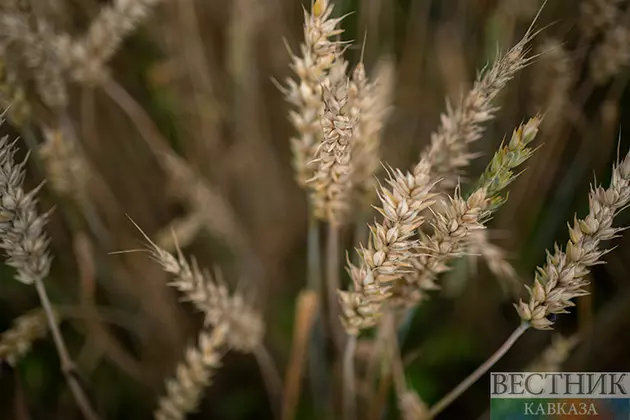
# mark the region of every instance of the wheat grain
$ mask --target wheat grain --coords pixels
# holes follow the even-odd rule
[[[519,315],[523,321],[530,323],[532,327],[543,330],[553,329],[553,317],[558,314],[568,313],[567,309],[575,305],[573,299],[590,293],[583,288],[590,283],[586,278],[590,267],[599,263],[601,258],[607,251],[601,248],[601,242],[614,238],[621,229],[612,227],[613,218],[630,203],[630,153],[621,162],[615,165],[609,187],[605,190],[602,186],[592,187],[589,197],[589,214],[583,219],[579,219],[575,216],[573,226],[569,226],[569,240],[564,251],[556,244],[554,254],[548,252],[545,265],[537,269],[533,286],[528,287],[529,297],[528,303],[522,300],[515,306]]]

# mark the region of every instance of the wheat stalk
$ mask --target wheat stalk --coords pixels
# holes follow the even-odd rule
[[[263,338],[265,331],[265,324],[260,313],[250,305],[240,293],[230,293],[219,271],[215,270],[214,276],[207,270],[202,271],[194,258],[190,263],[186,260],[178,245],[176,256],[159,247],[132,221],[148,242],[148,248],[152,258],[162,266],[163,270],[175,278],[168,284],[175,288],[185,296],[185,300],[189,301],[200,311],[205,314],[205,324],[214,326],[225,325],[229,331],[226,341],[230,348],[241,352],[253,354],[256,358],[272,401],[274,411],[279,409],[282,397],[282,386],[278,371],[273,362],[263,343]]]
[[[373,246],[362,250],[363,265],[359,267],[349,264],[355,288],[353,292],[341,292],[342,306],[344,310],[344,324],[348,332],[357,333],[359,329],[373,326],[382,311],[383,302],[390,300],[395,306],[415,305],[423,296],[423,291],[434,289],[437,275],[448,270],[447,264],[450,259],[463,253],[468,232],[481,229],[485,218],[506,199],[499,193],[515,178],[512,170],[531,156],[532,150],[527,147],[537,134],[540,118],[533,118],[515,131],[510,141],[501,147],[480,179],[477,187],[468,199],[464,199],[457,189],[454,197],[449,197],[445,207],[440,213],[434,212],[433,235],[421,234],[419,242],[412,239],[414,232],[422,223],[422,217],[418,211],[408,213],[421,223],[414,222],[415,228],[403,236],[404,242],[395,234],[402,229],[398,226],[386,227],[382,225],[372,229]],[[397,208],[404,209],[409,205],[404,201],[394,202],[391,198],[398,199],[393,194],[383,204],[398,204],[388,209],[395,217]],[[430,177],[425,171],[427,186]],[[400,172],[400,181],[405,179]],[[384,215],[389,214],[383,207]],[[392,183],[400,188],[401,184]]]
[[[403,420],[425,420],[429,419],[429,410],[426,404],[425,404],[417,393],[411,390],[407,390],[400,395],[398,404],[399,406],[401,416]]]
[[[509,350],[514,344],[529,328],[529,324],[523,323],[517,327],[496,352],[492,354],[489,358],[472,373],[445,396],[436,403],[429,411],[428,419],[432,419],[440,413],[454,401],[499,361]]]

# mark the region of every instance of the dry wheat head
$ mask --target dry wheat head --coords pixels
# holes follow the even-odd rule
[[[614,217],[630,203],[630,153],[622,161],[614,166],[609,187],[593,186],[589,195],[589,214],[583,219],[574,218],[573,226],[569,226],[569,238],[564,251],[557,244],[553,253],[548,252],[545,264],[537,269],[533,286],[528,287],[529,300],[525,302],[521,300],[516,306],[517,311],[522,320],[537,329],[545,330],[552,329],[554,319],[557,314],[568,313],[567,309],[575,305],[572,299],[589,294],[585,288],[589,283],[586,277],[590,271],[590,267],[601,262],[601,258],[608,250],[601,248],[601,242],[613,239],[622,228],[616,228],[612,225]]]

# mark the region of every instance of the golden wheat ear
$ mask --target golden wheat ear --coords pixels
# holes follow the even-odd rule
[[[158,406],[154,414],[155,420],[181,420],[196,410],[203,396],[204,392],[211,383],[211,378],[215,371],[221,367],[221,359],[226,351],[227,337],[230,328],[223,324],[217,326],[211,331],[204,329],[198,335],[197,345],[187,348],[183,361],[178,364],[175,376],[166,381],[166,394],[159,399]]]
[[[346,44],[336,39],[343,31],[339,25],[345,17],[332,18],[334,5],[327,0],[318,0],[311,4],[311,11],[304,10],[304,40],[300,47],[301,55],[297,55],[287,46],[292,62],[291,67],[298,79],[287,79],[286,86],[281,88],[287,101],[294,105],[294,110],[290,112],[289,117],[297,132],[297,136],[291,139],[291,146],[293,154],[293,163],[296,180],[300,186],[307,189],[307,181],[313,177],[314,169],[308,164],[315,159],[316,150],[322,139],[320,117],[325,106],[322,100],[322,86],[328,78],[332,65],[341,59]]]
[[[575,216],[573,225],[569,227],[569,240],[564,250],[556,245],[554,253],[547,252],[546,263],[536,271],[533,286],[527,287],[530,298],[526,301],[520,301],[516,306],[517,311],[522,320],[537,329],[548,330],[553,328],[553,321],[558,314],[567,313],[568,308],[575,306],[573,299],[589,294],[585,287],[590,283],[587,277],[591,266],[601,263],[601,259],[609,250],[601,247],[602,243],[615,237],[623,229],[613,227],[613,218],[630,205],[630,152],[622,161],[614,165],[609,187],[592,186],[589,196],[589,214],[583,219],[579,219]]]
[[[174,278],[167,284],[181,292],[186,300],[191,302],[195,307],[205,315],[206,324],[214,326],[225,324],[229,327],[228,343],[230,347],[243,352],[250,353],[261,345],[264,334],[265,324],[260,313],[250,305],[246,299],[239,293],[231,293],[222,278],[213,276],[209,270],[203,270],[194,258],[188,261],[174,238],[176,255],[165,250],[149,238],[135,222],[130,217],[130,220],[143,236],[147,243],[147,248],[153,258],[162,268]]]

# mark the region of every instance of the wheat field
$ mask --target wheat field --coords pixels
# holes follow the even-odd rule
[[[628,132],[630,63],[630,3],[626,0],[204,0],[3,0],[0,4],[0,244],[0,419],[226,419],[319,419],[368,420],[490,419],[489,373],[493,371],[630,371],[630,359],[625,341],[630,324],[630,243],[624,230],[630,222],[630,137]]]

